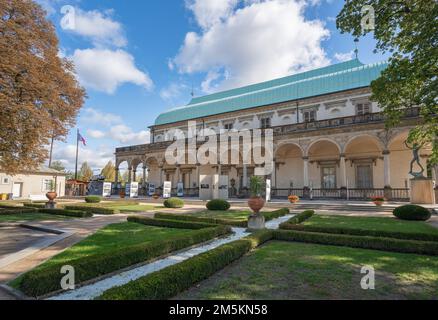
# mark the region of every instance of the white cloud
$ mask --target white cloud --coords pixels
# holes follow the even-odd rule
[[[188,101],[182,101],[187,98],[188,99],[191,92],[191,90],[189,86],[184,83],[178,82],[173,82],[168,85],[168,86],[161,89],[159,95],[160,93],[160,97],[167,103],[171,103],[169,104],[176,105],[181,104]]]
[[[88,129],[87,131],[87,135],[95,139],[100,139],[105,137],[105,132],[98,130]]]
[[[342,62],[346,61],[351,60],[353,59],[355,54],[354,51],[349,51],[351,52],[343,53],[335,53],[334,57],[337,61]]]
[[[121,125],[112,126],[107,134],[107,136],[125,145],[129,145],[146,144],[150,143],[150,132],[145,130],[139,131],[140,132],[135,132],[129,127],[123,124],[119,124]]]
[[[81,122],[96,124],[99,124],[105,126],[110,126],[116,124],[123,123],[122,118],[118,115],[110,113],[102,112],[93,108],[88,107],[82,110],[81,118]]]
[[[327,65],[330,63],[320,43],[330,35],[329,31],[320,20],[307,20],[303,14],[309,2],[293,0],[255,0],[237,1],[223,1],[222,5],[213,4],[220,1],[208,1],[196,0],[188,2],[188,8],[193,11],[196,20],[202,29],[200,33],[191,32],[187,33],[183,44],[173,62],[181,73],[193,73],[198,72],[207,73],[203,86],[207,92],[259,82]]]
[[[122,25],[118,22],[113,20],[111,16],[113,10],[109,10],[102,12],[96,10],[88,11],[84,11],[78,8],[75,8],[74,20],[74,24],[69,31],[87,38],[91,40],[95,46],[112,45],[119,47],[126,46],[127,42],[124,34]]]
[[[198,24],[203,28],[208,28],[226,18],[232,14],[234,8],[238,4],[239,0],[187,0],[186,5],[193,13]]]
[[[78,170],[83,162],[87,162],[94,169],[102,169],[105,165],[110,160],[114,161],[113,149],[106,146],[101,146],[97,148],[85,147],[80,147],[78,155]],[[58,145],[54,147],[54,152],[53,159],[62,162],[66,169],[70,170],[74,170],[76,154],[76,145],[68,144],[70,145]]]
[[[120,49],[114,50],[92,48],[94,49],[77,49],[71,57],[75,65],[79,80],[84,86],[92,88],[96,90],[112,94],[116,91],[118,87],[125,83],[132,83],[136,85],[142,86],[148,90],[152,90],[153,83],[148,74],[140,70],[135,66],[134,57],[125,51]]]

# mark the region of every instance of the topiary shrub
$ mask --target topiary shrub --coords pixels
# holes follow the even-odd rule
[[[206,206],[208,210],[217,211],[225,211],[229,209],[230,207],[230,203],[227,201],[223,199],[214,199],[208,202],[207,202]]]
[[[400,219],[404,220],[419,221],[426,221],[430,219],[431,217],[431,212],[427,209],[423,207],[416,205],[406,205],[396,208],[393,212],[394,216],[395,216]]]
[[[180,208],[184,207],[184,201],[182,199],[176,198],[168,198],[170,199],[166,199],[163,203],[166,208]]]
[[[101,198],[100,196],[88,196],[84,198],[87,203],[100,203],[102,199]]]

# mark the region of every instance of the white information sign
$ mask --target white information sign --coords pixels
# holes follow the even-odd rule
[[[266,181],[266,202],[272,201],[271,200],[271,181],[272,180],[268,179]]]
[[[103,192],[102,196],[105,197],[111,197],[112,183],[110,182],[105,182],[103,185]]]
[[[163,187],[163,198],[169,198],[171,197],[171,193],[172,185],[171,181],[165,181]]]

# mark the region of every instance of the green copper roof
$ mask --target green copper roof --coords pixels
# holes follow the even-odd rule
[[[188,105],[172,109],[159,115],[155,122],[155,125],[160,125],[198,118],[210,116],[217,114],[229,112],[299,99],[369,86],[372,81],[379,77],[381,73],[386,67],[387,63],[380,63],[364,65],[359,60],[355,59],[349,61],[277,79],[217,93],[192,99]]]

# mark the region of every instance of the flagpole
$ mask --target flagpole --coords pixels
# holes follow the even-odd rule
[[[75,180],[79,179],[78,178],[78,154],[79,138],[79,129],[77,129],[77,136],[76,138],[77,142],[76,149],[76,153],[75,170]]]

